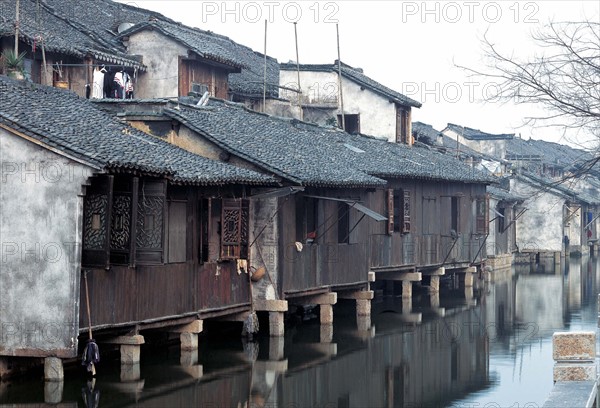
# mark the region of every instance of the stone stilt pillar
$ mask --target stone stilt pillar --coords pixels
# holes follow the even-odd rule
[[[139,364],[140,358],[141,345],[144,344],[144,337],[140,335],[133,335],[129,336],[120,336],[105,342],[111,344],[116,344],[120,345],[120,359],[122,366],[123,364],[128,365]]]
[[[371,300],[365,299],[357,299],[356,302],[356,311],[357,317],[364,316],[370,316],[371,314]]]
[[[62,360],[60,358],[52,357],[48,357],[44,359],[44,377],[45,381],[64,381],[64,373]]]
[[[333,339],[333,325],[331,324],[321,324],[320,329],[320,342],[323,343],[331,343]]]
[[[412,297],[412,282],[410,281],[402,281],[402,298],[405,299],[411,299]]]
[[[320,307],[320,321],[321,325],[329,325],[333,324],[333,306],[330,304],[321,304]]]
[[[269,312],[269,333],[271,337],[278,337],[284,335],[284,312]]]
[[[553,370],[553,374],[554,382],[561,381],[596,381],[597,378],[596,373],[597,368],[595,363],[596,353],[596,332],[558,332],[553,334],[553,358],[555,362]]]
[[[184,325],[175,327],[170,329],[170,332],[180,334],[180,343],[181,351],[189,351],[198,349],[198,334],[203,331],[203,320],[196,320]]]
[[[433,275],[435,276],[431,276],[431,278],[429,290],[430,292],[435,293],[439,292],[440,278],[439,276]]]
[[[254,307],[256,311],[265,311],[269,313],[269,333],[271,337],[278,337],[284,335],[284,312],[288,311],[288,303],[286,300],[264,299],[254,299]]]

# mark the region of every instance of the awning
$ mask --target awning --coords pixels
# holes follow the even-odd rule
[[[354,200],[335,198],[330,197],[320,196],[305,195],[305,197],[327,200],[342,202],[344,202],[358,211],[362,213],[379,222],[383,221],[387,221],[387,217],[384,216],[368,208]]]

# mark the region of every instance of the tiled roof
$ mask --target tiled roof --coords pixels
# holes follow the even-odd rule
[[[219,185],[230,183],[253,184],[275,184],[274,178],[244,169],[201,157],[139,131],[95,107],[92,103],[70,92],[48,87],[13,81],[0,75],[0,123],[38,140],[46,145],[64,152],[105,170],[116,169],[154,174],[162,174],[172,177],[175,181],[188,184]]]
[[[217,40],[213,34],[205,31],[195,30],[182,25],[156,20],[158,21],[144,22],[136,25],[121,33],[118,37],[124,37],[140,31],[148,29],[160,31],[164,35],[181,43],[200,56],[209,60],[228,65],[233,68],[240,69],[243,65],[239,62],[234,50],[229,47],[225,47],[221,46],[222,39]]]
[[[493,186],[487,186],[486,191],[494,197],[499,200],[512,202],[523,201],[527,198],[522,196],[521,196],[504,189]]]
[[[291,181],[310,186],[372,186],[384,184],[383,178],[412,178],[479,183],[492,183],[496,180],[491,175],[475,170],[453,158],[425,148],[414,148],[361,135],[351,135],[337,129],[318,126],[295,120],[290,120],[253,112],[240,105],[212,98],[205,108],[180,103],[178,109],[166,108],[165,114],[179,121],[229,152]]]
[[[482,159],[486,156],[473,149],[455,140],[432,127],[431,125],[420,122],[412,122],[413,135],[416,140],[433,147],[443,147],[447,153],[456,155],[457,150],[461,157],[470,157]],[[440,139],[442,144],[440,145],[436,144]],[[437,138],[441,136],[441,139]]]
[[[360,69],[352,67],[342,62],[341,68],[342,76],[345,77],[366,88],[385,97],[390,99],[399,104],[420,108],[423,104],[387,87],[365,75]],[[338,72],[338,66],[337,61],[333,64],[300,64],[300,71],[313,71]],[[297,65],[293,63],[282,63],[280,66],[282,70],[297,70]]]
[[[98,60],[111,63],[116,63],[139,68],[145,68],[135,58],[127,55],[123,46],[113,40],[111,35],[94,30],[93,26],[86,26],[78,22],[76,18],[70,18],[75,15],[73,9],[58,12],[45,1],[39,2],[39,8],[36,0],[22,0],[20,4],[19,31],[21,40],[40,49],[43,43],[46,52],[54,52],[82,58],[87,55],[94,55]],[[0,2],[0,37],[14,37],[14,26],[16,10],[14,2],[5,2]],[[66,0],[65,2],[76,4],[71,1]]]
[[[459,134],[465,138],[471,140],[495,140],[510,139],[514,138],[514,134],[493,134],[484,132],[480,130],[462,126],[450,123],[448,123],[447,127],[442,131],[450,130],[454,132]]]
[[[516,175],[517,178],[545,191],[552,191],[556,194],[563,196],[565,198],[578,202],[595,205],[600,204],[600,200],[598,197],[592,196],[584,192],[578,192],[570,188],[565,184],[565,180],[555,181],[542,176],[525,171],[522,171]]]
[[[585,163],[593,158],[592,154],[584,150],[576,149],[566,145],[540,140],[514,138],[507,142],[506,149],[507,149],[506,156],[507,160],[528,162],[527,161],[537,162],[544,164],[567,168]]]

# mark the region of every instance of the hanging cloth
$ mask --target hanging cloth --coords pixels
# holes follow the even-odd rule
[[[96,99],[100,99],[104,98],[104,79],[105,75],[100,69],[95,69],[93,75],[92,94],[92,98]]]

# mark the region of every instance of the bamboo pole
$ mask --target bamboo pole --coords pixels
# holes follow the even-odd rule
[[[344,108],[343,97],[342,84],[341,65],[340,46],[339,29],[339,25],[336,23],[337,42],[338,60],[338,82],[340,102],[341,116],[341,121],[342,129],[345,130],[345,121]]]
[[[266,109],[266,97],[267,75],[267,20],[265,19],[264,41],[264,67],[263,88],[263,103],[262,112],[265,113]]]
[[[299,50],[298,43],[297,26],[297,22],[294,22],[295,43],[296,53],[297,70],[298,92],[298,104],[300,112],[300,119],[303,120],[302,97],[301,85],[300,78]]]
[[[15,44],[14,48],[15,56],[18,56],[19,52],[19,22],[20,17],[19,13],[20,7],[20,0],[16,0],[15,29]]]

